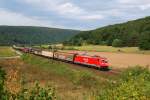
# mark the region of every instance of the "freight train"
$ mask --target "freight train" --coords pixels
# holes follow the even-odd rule
[[[14,49],[19,50],[26,53],[30,53],[41,56],[57,60],[65,61],[66,62],[70,62],[76,64],[86,65],[87,66],[91,66],[95,68],[102,69],[108,69],[109,65],[107,59],[103,57],[97,56],[92,56],[84,54],[72,53],[63,52],[59,51],[48,51],[40,49],[38,49],[27,47],[19,47],[13,46]]]

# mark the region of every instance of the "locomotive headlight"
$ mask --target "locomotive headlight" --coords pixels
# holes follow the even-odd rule
[[[105,59],[102,60],[103,63],[107,63],[109,61]]]
[[[105,60],[106,64],[108,61],[109,60]]]

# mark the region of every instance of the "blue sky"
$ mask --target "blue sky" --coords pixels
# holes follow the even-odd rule
[[[150,15],[150,0],[0,0],[0,25],[15,25],[20,26],[18,25],[25,26],[42,26],[51,27],[66,28],[73,29],[88,30],[93,29],[112,24],[126,22],[126,21],[141,18]]]

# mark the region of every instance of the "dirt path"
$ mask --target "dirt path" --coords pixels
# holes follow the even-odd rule
[[[112,66],[114,68],[126,68],[130,66],[134,66],[138,65],[143,66],[150,66],[150,55],[139,54],[135,54],[119,53],[103,52],[89,52],[87,53],[93,55],[98,55],[104,57],[106,57],[108,60],[110,64],[110,66]],[[84,53],[83,51],[67,51],[69,52],[73,52]]]
[[[20,56],[14,56],[10,57],[0,57],[0,59],[11,59],[20,58]]]

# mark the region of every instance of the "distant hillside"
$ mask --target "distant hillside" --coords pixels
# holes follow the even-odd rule
[[[69,39],[78,33],[80,32],[75,30],[62,29],[54,28],[40,27],[24,26],[0,26],[0,45],[4,45],[21,44],[37,44],[50,43],[61,42]]]
[[[150,49],[150,17],[146,17],[141,19],[135,20],[120,24],[111,25],[104,27],[89,31],[85,31],[78,34],[71,39],[71,40],[64,42],[65,44],[74,45],[91,44],[100,44],[118,46],[138,46],[142,49]]]

